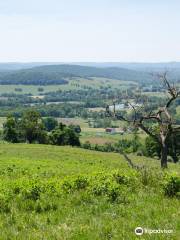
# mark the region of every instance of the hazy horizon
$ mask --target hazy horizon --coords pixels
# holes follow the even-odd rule
[[[141,61],[108,61],[52,61],[45,61],[47,60],[41,61],[20,61],[16,60],[18,61],[0,61],[0,64],[26,64],[35,63],[40,64],[38,63],[58,64],[82,64],[80,63],[85,64],[87,63],[92,64],[90,63],[99,64],[132,64],[173,64],[180,63],[180,60],[174,61]]]
[[[180,19],[179,11],[180,7],[180,2],[176,0],[170,2],[167,0],[151,1],[147,2],[140,0],[119,1],[115,0],[84,1],[80,0],[75,1],[71,0],[57,0],[37,1],[33,0],[26,2],[22,0],[7,0],[0,3],[0,28],[1,32],[0,51],[0,63],[17,62],[21,63],[36,62],[64,62],[68,63],[83,62],[100,62],[141,63],[157,63],[176,62],[180,61],[179,53],[180,47],[178,43],[180,39],[179,25]]]

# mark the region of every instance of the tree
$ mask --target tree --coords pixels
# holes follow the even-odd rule
[[[172,159],[174,163],[178,162],[178,159],[180,155],[180,131],[175,131],[173,135],[172,136],[168,138],[167,142],[168,146],[168,155],[171,156]],[[151,136],[147,136],[145,140],[145,144],[147,156],[153,157],[155,156],[159,156],[157,157],[161,158],[161,150],[160,146],[157,141],[154,140]]]
[[[52,131],[49,137],[50,141],[51,144],[56,145],[67,145],[76,146],[80,146],[79,135],[72,128],[68,127],[65,125],[61,123],[60,123],[58,127]]]
[[[16,119],[11,116],[9,116],[3,126],[3,139],[6,141],[14,143],[18,143],[19,142],[18,135],[17,127],[17,123]]]
[[[25,140],[29,142],[30,143],[37,141],[38,143],[39,141],[42,143],[46,142],[46,135],[44,126],[42,122],[42,119],[40,115],[37,111],[31,110],[26,112],[25,112],[22,118],[21,123],[21,128],[24,134]]]
[[[66,139],[66,141],[65,142],[70,145],[73,146],[80,146],[79,135],[72,129],[68,127],[63,131],[65,131]]]
[[[169,152],[171,156],[173,159],[174,163],[178,162],[178,157],[180,157],[180,132],[179,128],[175,129],[177,128],[174,128],[174,131],[172,135],[169,140],[170,144],[170,147]]]
[[[58,121],[54,118],[52,117],[48,117],[43,119],[43,123],[45,127],[45,129],[49,132],[56,128],[57,125],[58,127]]]
[[[160,146],[151,136],[147,136],[145,140],[146,154],[149,157],[153,157],[158,156],[160,159],[161,155],[161,150]]]
[[[167,91],[169,95],[169,98],[163,107],[159,107],[158,110],[154,111],[144,112],[142,111],[142,107],[138,107],[137,108],[135,104],[128,103],[132,107],[133,113],[133,118],[132,120],[128,119],[123,116],[119,115],[117,111],[116,110],[116,104],[114,101],[113,106],[113,111],[110,110],[109,106],[107,106],[106,110],[108,114],[109,115],[117,119],[125,121],[133,124],[135,128],[139,128],[144,131],[147,135],[151,136],[158,144],[160,146],[161,152],[161,167],[163,168],[167,168],[168,144],[168,139],[172,138],[175,133],[174,126],[174,124],[171,113],[170,113],[169,109],[172,103],[179,97],[180,93],[168,80],[167,77],[167,72],[166,72],[162,74],[158,74],[158,78],[162,80]],[[159,131],[156,135],[152,130],[152,124],[154,124],[155,123],[158,125]],[[180,128],[176,128],[176,132],[180,130]],[[176,154],[176,152],[173,153]]]
[[[76,133],[80,134],[81,133],[81,129],[80,125],[71,125],[73,124],[69,125],[69,128],[73,129]]]
[[[44,143],[48,143],[48,136],[43,124],[42,125],[42,120],[38,112],[34,111],[30,110],[32,111],[28,111],[23,115],[22,119],[18,119],[11,116],[6,119],[8,120],[4,123],[3,128],[3,139],[9,142],[16,143],[23,142],[27,142],[31,143],[33,142]]]

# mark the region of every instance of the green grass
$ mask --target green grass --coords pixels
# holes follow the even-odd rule
[[[176,109],[177,114],[180,114],[180,106],[177,106]]]
[[[74,85],[78,84],[79,86],[79,88],[84,88],[82,87],[86,86],[94,88],[98,88],[103,87],[125,89],[129,88],[133,83],[134,86],[139,85],[136,82],[113,79],[93,77],[91,79],[75,78],[72,80],[70,84],[74,86]]]
[[[86,120],[82,118],[76,117],[74,118],[57,118],[58,122],[61,122],[67,125],[72,125],[70,124],[76,125],[80,125],[81,129],[82,127],[83,129],[88,127],[88,123],[87,120]]]
[[[167,97],[167,94],[162,92],[143,92],[144,95],[150,96],[154,96],[163,98]]]
[[[42,95],[44,94],[42,93],[53,92],[60,90],[64,91],[67,90],[72,90],[81,88],[82,87],[77,87],[71,84],[71,82],[67,83],[69,84],[55,85],[45,85],[47,86],[41,85],[0,85],[0,94],[7,93],[25,94],[29,94],[29,93],[35,96]],[[44,91],[43,92],[39,92],[38,89],[40,87],[44,89]],[[17,91],[14,90],[17,88],[21,88],[22,90],[21,92]],[[88,80],[84,80],[85,82]]]
[[[118,240],[129,239],[133,240],[138,239],[165,239],[178,240],[180,237],[180,201],[176,198],[165,197],[163,191],[161,184],[164,176],[159,168],[159,162],[148,158],[131,156],[137,164],[145,164],[151,169],[147,172],[137,173],[129,168],[123,158],[119,154],[111,153],[104,153],[69,147],[61,147],[41,145],[15,144],[0,144],[0,239],[4,240],[8,239],[29,240],[50,239],[67,240],[95,240],[108,239]],[[149,235],[147,234],[138,238],[134,233],[134,229],[139,226],[155,229],[173,229],[174,233],[168,236],[160,234]],[[180,173],[180,165],[169,164],[169,172],[175,172]],[[120,176],[120,180],[119,184],[113,180],[113,176]],[[90,184],[86,187],[86,183]],[[97,193],[98,189],[101,193]]]
[[[89,87],[97,89],[101,87],[123,88],[128,88],[129,84],[133,84],[137,85],[137,83],[128,81],[124,81],[112,79],[100,78],[92,78],[91,80],[84,78],[74,78],[70,80],[68,84],[56,85],[49,85],[43,86],[45,85],[40,86],[36,85],[0,85],[0,94],[7,93],[25,94],[29,94],[29,93],[36,96],[40,94],[41,93],[43,96],[43,93],[57,91],[58,90],[63,90],[61,91],[69,90],[84,89],[84,87]],[[42,92],[38,91],[39,86],[45,90]],[[21,92],[15,91],[16,88],[21,88],[22,90]]]
[[[38,90],[39,87],[43,87],[44,91],[45,92],[50,91],[54,91],[60,87],[55,85],[53,86],[43,86],[27,85],[0,85],[0,94],[7,93],[25,94],[26,94],[30,93],[34,95],[39,95],[40,93]],[[21,92],[15,91],[15,88],[21,88],[22,90]],[[42,93],[44,92],[41,92],[41,94]]]
[[[134,138],[134,134],[132,133],[125,133],[122,135],[118,133],[114,134],[107,133],[106,134],[105,129],[101,128],[82,128],[82,130],[80,138],[81,142],[83,143],[87,141],[88,141],[93,144],[102,144],[107,142],[110,143],[114,143],[119,141],[120,140],[124,139],[131,140]],[[143,143],[144,143],[146,136],[147,135],[143,133],[139,133],[141,134],[138,134],[140,142]]]

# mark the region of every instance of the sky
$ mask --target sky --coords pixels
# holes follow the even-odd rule
[[[180,0],[76,0],[0,0],[0,62],[62,62],[112,62],[155,62],[180,61]]]

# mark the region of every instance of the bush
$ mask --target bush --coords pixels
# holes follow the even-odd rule
[[[40,87],[37,89],[39,92],[43,92],[44,90],[44,88]]]
[[[18,92],[22,92],[22,88],[15,88],[15,91]]]
[[[0,196],[0,213],[7,213],[11,212],[9,205],[9,203],[5,197],[4,196]]]
[[[36,201],[39,199],[40,199],[41,188],[40,187],[35,185],[34,187],[33,185],[31,189],[25,189],[22,193],[22,194],[25,200],[26,199],[30,199]]]
[[[88,180],[88,178],[84,176],[79,176],[75,179],[74,184],[74,185],[77,190],[84,189],[89,185]]]
[[[91,145],[89,141],[84,142],[86,143],[81,144],[81,147],[85,149],[91,149]]]
[[[166,180],[164,184],[164,192],[166,196],[171,197],[180,197],[180,177],[175,175],[170,175],[172,176],[168,176],[167,175]]]
[[[143,156],[144,155],[142,151],[139,150],[136,154],[138,155],[136,156]]]

